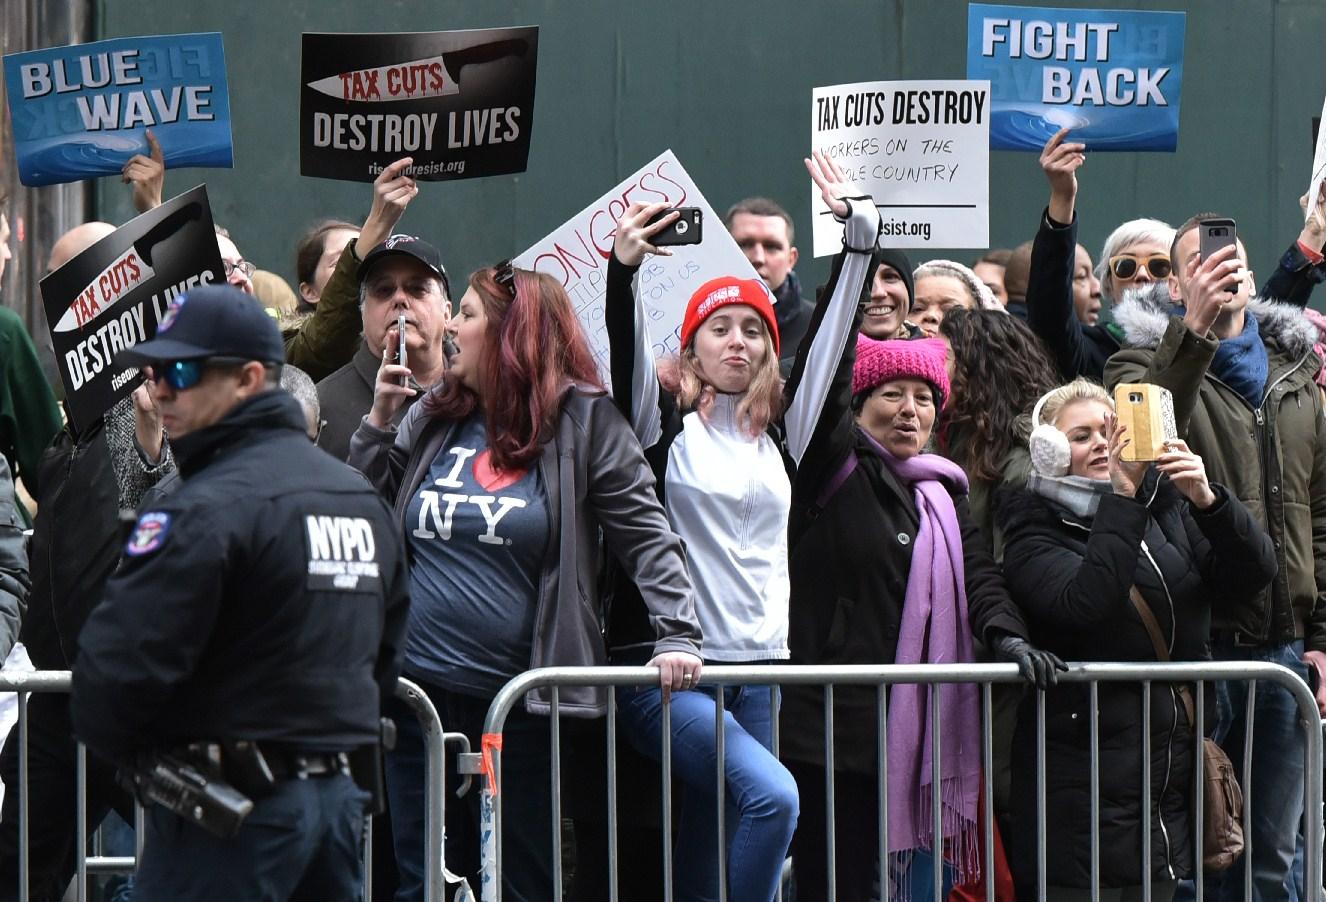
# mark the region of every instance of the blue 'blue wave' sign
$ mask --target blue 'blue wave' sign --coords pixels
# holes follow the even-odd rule
[[[1090,151],[1174,151],[1177,145],[1185,26],[1185,13],[1047,8],[969,4],[967,78],[991,81],[991,149],[1039,151],[1050,136],[1063,127],[1073,128],[1071,140],[1085,143]]]
[[[144,133],[149,127],[161,145],[167,168],[233,166],[229,103],[221,34],[205,33],[125,38],[5,55],[4,68],[20,181],[27,186],[42,186],[119,173],[133,154],[149,152]]]

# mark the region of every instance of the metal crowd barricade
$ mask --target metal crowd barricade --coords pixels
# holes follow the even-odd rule
[[[446,785],[443,753],[447,744],[457,745],[463,758],[469,756],[469,741],[463,734],[444,732],[435,708],[424,692],[411,681],[400,679],[395,693],[419,718],[422,725],[427,759],[426,778],[427,807],[425,815],[425,897],[428,902],[442,902],[444,895],[443,835]],[[0,692],[17,692],[18,719],[13,729],[19,733],[18,771],[19,785],[19,902],[29,902],[29,823],[28,694],[35,692],[69,692],[71,687],[70,671],[36,671],[31,672],[0,673]],[[88,856],[87,791],[86,748],[79,742],[76,759],[76,867],[74,883],[78,902],[87,902],[90,875],[131,874],[142,852],[143,832],[143,808],[135,802],[135,856]],[[366,835],[364,898],[371,899],[371,868],[370,835]],[[470,788],[470,776],[464,776],[456,795],[461,795]]]
[[[1265,682],[1286,689],[1296,702],[1304,738],[1304,884],[1315,901],[1322,883],[1322,725],[1313,693],[1297,675],[1281,665],[1262,662],[1197,662],[1189,663],[1095,663],[1074,665],[1059,677],[1060,683],[1088,683],[1090,696],[1091,866],[1093,902],[1100,899],[1100,752],[1098,684],[1130,682],[1142,683],[1142,734],[1150,744],[1150,696],[1153,683],[1195,683],[1199,701],[1208,681],[1248,682],[1247,727],[1240,783],[1245,793],[1244,821],[1245,858],[1252,859],[1252,812],[1257,800],[1251,794],[1252,730],[1256,684]],[[880,888],[885,898],[888,892],[887,753],[887,687],[903,683],[976,683],[981,687],[984,857],[982,870],[986,900],[995,899],[992,740],[992,684],[1023,682],[1014,664],[964,664],[960,665],[800,666],[706,666],[700,682],[712,685],[810,685],[823,687],[825,698],[825,762],[834,762],[833,695],[834,686],[863,686],[876,688]],[[560,762],[559,688],[574,686],[622,687],[656,685],[659,672],[649,666],[534,669],[509,682],[492,702],[485,724],[481,887],[483,902],[502,902],[502,849],[501,736],[506,719],[532,689],[551,689],[551,770],[553,877],[550,898],[563,899]],[[1037,900],[1046,900],[1046,805],[1045,692],[1036,691],[1036,789]],[[606,781],[610,900],[618,901],[616,693],[608,692]],[[671,851],[671,755],[669,706],[662,707],[661,784],[664,900],[673,902]],[[1195,716],[1193,792],[1196,900],[1204,899],[1204,882],[1201,878],[1204,710],[1198,703]],[[934,836],[942,836],[939,790],[941,769],[939,692],[931,693]],[[826,765],[826,812],[830,902],[835,899],[834,768]],[[1150,854],[1151,829],[1142,829],[1143,900],[1152,899]],[[724,792],[722,695],[717,708],[717,793]],[[1142,811],[1151,811],[1150,753],[1143,756]],[[944,855],[933,855],[934,900],[942,902]],[[721,796],[715,842],[719,863],[726,862]],[[1244,898],[1252,899],[1252,866],[1245,867]],[[720,901],[728,897],[720,865]],[[774,752],[778,747],[778,718],[774,717]]]

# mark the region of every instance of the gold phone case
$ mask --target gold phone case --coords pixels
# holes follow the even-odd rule
[[[1165,451],[1165,443],[1177,438],[1172,395],[1167,389],[1149,383],[1128,383],[1115,386],[1114,393],[1116,415],[1120,423],[1127,428],[1126,438],[1131,440],[1129,445],[1122,450],[1121,459],[1131,462],[1153,462]]]

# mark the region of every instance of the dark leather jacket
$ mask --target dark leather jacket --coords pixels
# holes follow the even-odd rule
[[[599,533],[640,590],[656,632],[655,653],[678,651],[699,655],[701,636],[680,539],[672,532],[654,490],[654,476],[631,429],[608,395],[570,387],[565,394],[558,424],[539,461],[549,510],[557,512],[540,586],[530,666],[601,666],[608,663],[603,631],[604,617],[599,591],[600,551]],[[382,431],[363,421],[351,441],[349,463],[362,472],[394,506],[398,524],[404,536],[406,509],[437,454],[446,446],[457,423],[425,416],[423,403],[413,406],[397,430]],[[601,687],[562,688],[559,697],[560,710],[572,716],[599,716],[606,710],[607,690]],[[545,688],[526,695],[526,708],[533,713],[549,713],[551,695]]]

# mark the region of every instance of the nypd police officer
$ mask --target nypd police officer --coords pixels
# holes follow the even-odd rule
[[[350,899],[359,897],[361,828],[367,796],[348,775],[347,754],[378,742],[380,701],[395,688],[408,603],[404,563],[389,512],[361,476],[309,443],[301,408],[277,386],[284,353],[277,325],[255,300],[229,286],[201,286],[184,295],[166,314],[154,339],[121,353],[116,363],[144,364],[183,478],[179,490],[140,513],[120,567],[81,633],[70,707],[75,733],[93,750],[133,773],[162,760],[182,761],[219,784],[235,786],[254,803],[236,833],[224,838],[158,804],[148,807],[144,851],[136,877],[135,899]]]

